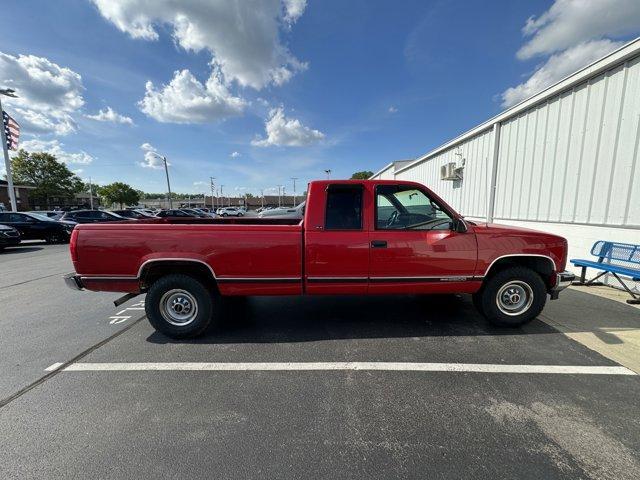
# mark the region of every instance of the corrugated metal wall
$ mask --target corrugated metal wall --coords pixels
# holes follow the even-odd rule
[[[488,198],[487,193],[489,188],[493,134],[490,129],[450,149],[444,151],[422,163],[396,174],[395,179],[415,181],[425,184],[441,196],[457,210],[467,216],[476,217],[482,217],[486,215]],[[464,160],[464,179],[460,181],[444,181],[440,179],[440,169],[442,165],[451,162],[461,165]]]
[[[615,66],[532,107],[500,121],[500,135],[496,182],[495,219],[640,227],[640,57],[636,56],[623,64]],[[410,167],[395,174],[396,179],[418,181],[430,187],[468,217],[486,217],[493,151],[493,133],[490,128],[430,156]],[[440,180],[440,166],[453,161],[459,166],[465,161],[463,181]]]
[[[557,96],[549,98],[546,102],[502,123],[496,189],[495,217],[499,219],[527,220],[591,224],[597,225],[640,226],[640,181],[633,181],[640,173],[638,162],[638,143],[640,139],[640,58],[635,58]]]

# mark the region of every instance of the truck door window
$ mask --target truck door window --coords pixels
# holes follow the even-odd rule
[[[327,201],[325,219],[325,230],[362,230],[362,204],[363,190],[360,185],[330,185],[327,190]]]
[[[453,221],[450,215],[425,193],[419,189],[398,185],[379,185],[376,189],[376,228],[382,230],[386,229],[401,230],[447,230],[452,228]]]

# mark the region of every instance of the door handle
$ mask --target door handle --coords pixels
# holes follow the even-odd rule
[[[387,246],[387,241],[381,240],[372,240],[371,243],[371,247],[374,248],[386,248]]]

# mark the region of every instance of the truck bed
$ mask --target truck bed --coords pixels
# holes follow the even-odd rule
[[[77,236],[74,247],[77,253],[73,259],[75,268],[87,289],[137,292],[145,270],[155,262],[170,260],[198,263],[207,267],[213,275],[222,294],[233,295],[240,291],[258,295],[265,292],[281,294],[300,294],[302,290],[302,257],[303,229],[301,221],[293,219],[226,219],[177,219],[78,225],[73,233]]]

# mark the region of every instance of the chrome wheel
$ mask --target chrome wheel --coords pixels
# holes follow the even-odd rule
[[[515,280],[507,283],[499,289],[496,298],[496,303],[499,310],[506,315],[513,316],[519,315],[527,311],[532,305],[534,298],[532,289],[526,282]]]
[[[160,304],[160,312],[163,318],[169,323],[176,326],[185,326],[193,322],[197,315],[198,311],[197,301],[194,296],[185,290],[179,289],[173,289],[168,291],[161,297]]]

